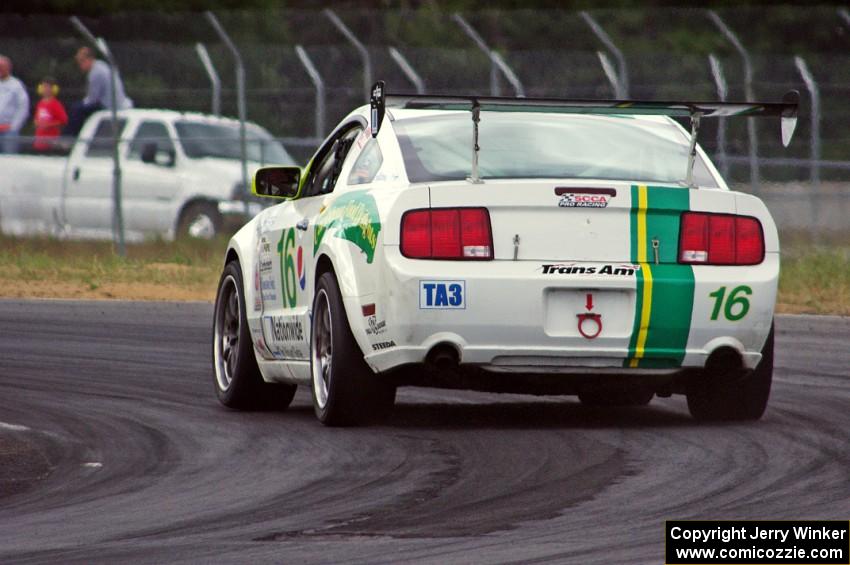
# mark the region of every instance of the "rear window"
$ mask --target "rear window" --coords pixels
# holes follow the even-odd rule
[[[479,175],[485,179],[536,178],[570,178],[672,183],[683,182],[686,176],[688,139],[670,122],[653,122],[625,116],[608,116],[482,112],[479,127]],[[400,144],[410,182],[430,182],[466,179],[471,171],[472,134],[471,116],[467,111],[428,117],[401,119],[392,122]],[[703,160],[698,158],[694,168],[694,179],[699,186],[717,187]]]

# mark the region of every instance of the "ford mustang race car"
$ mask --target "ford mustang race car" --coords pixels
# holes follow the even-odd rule
[[[690,412],[698,419],[759,419],[766,408],[772,379],[774,310],[780,262],[777,229],[764,203],[754,196],[730,190],[696,140],[701,118],[779,116],[784,144],[789,142],[797,119],[798,95],[789,92],[781,103],[748,103],[609,101],[387,94],[381,81],[374,86],[370,104],[351,112],[332,132],[305,169],[272,166],[256,172],[254,194],[282,200],[247,223],[230,241],[215,303],[212,352],[215,391],[226,407],[288,406],[299,383],[310,387],[316,416],[327,425],[355,424],[388,414],[400,385],[422,385],[537,394],[573,394],[590,405],[642,405],[657,395],[686,394]],[[690,119],[690,132],[674,119]]]

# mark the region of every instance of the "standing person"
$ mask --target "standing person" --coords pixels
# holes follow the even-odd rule
[[[23,83],[17,78],[11,75],[12,69],[12,61],[7,57],[0,54],[0,153],[17,153],[19,142],[18,135],[29,114],[29,98]]]
[[[112,97],[111,68],[107,63],[96,58],[91,48],[85,46],[79,48],[75,56],[75,60],[81,71],[87,75],[87,92],[83,100],[72,105],[68,124],[64,131],[64,135],[76,136],[87,118],[93,113],[102,109],[112,109]],[[119,74],[116,74],[116,109],[120,110],[132,108],[132,100],[125,95],[124,87]]]
[[[68,123],[68,117],[63,105],[56,97],[59,91],[56,80],[51,77],[44,77],[40,83],[37,91],[41,95],[41,99],[36,106],[34,114],[35,132],[35,140],[32,147],[38,151],[49,151],[56,148],[55,139],[61,134],[61,128]]]

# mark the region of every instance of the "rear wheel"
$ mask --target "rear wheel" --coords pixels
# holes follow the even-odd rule
[[[217,397],[223,405],[237,409],[278,408],[282,409],[288,407],[292,400],[297,387],[293,385],[278,383],[267,383],[262,379],[253,350],[253,345],[247,321],[241,271],[238,261],[232,261],[225,266],[219,285],[214,312],[213,341],[213,356],[214,384]]]
[[[366,363],[349,327],[337,282],[332,273],[325,273],[319,279],[312,308],[311,351],[312,393],[315,414],[323,424],[333,426],[355,425],[388,416],[395,401],[395,386],[373,373]]]
[[[221,233],[223,224],[222,216],[215,205],[209,202],[195,202],[186,207],[182,213],[178,223],[177,234],[177,238],[212,239]]]
[[[774,352],[774,330],[773,325],[762,351],[762,358],[755,370],[740,379],[727,379],[727,375],[712,373],[707,369],[699,380],[691,382],[687,393],[688,408],[692,416],[698,420],[709,421],[758,420],[763,415],[768,402],[772,380]]]

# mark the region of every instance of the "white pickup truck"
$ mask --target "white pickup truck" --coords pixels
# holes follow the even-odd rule
[[[183,236],[211,238],[231,224],[239,225],[259,211],[264,203],[256,202],[242,183],[240,156],[239,123],[235,120],[200,114],[164,110],[133,109],[118,112],[119,150],[122,173],[122,206],[126,238],[131,241],[152,237],[170,239]],[[89,118],[67,156],[30,154],[0,155],[0,232],[7,235],[48,235],[71,238],[110,238],[112,234],[112,131],[110,114],[102,110]],[[247,126],[248,175],[264,164],[296,164],[283,146],[261,127],[249,122]]]

